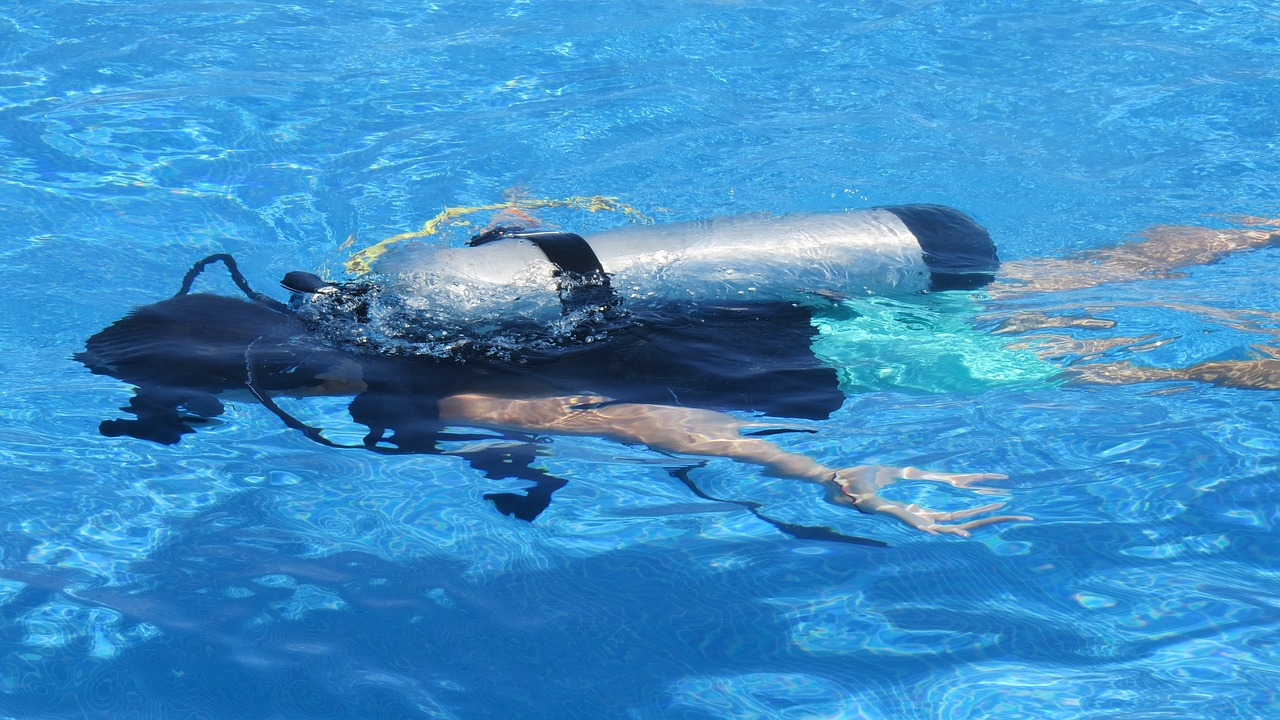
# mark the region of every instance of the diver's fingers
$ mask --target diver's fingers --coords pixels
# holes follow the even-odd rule
[[[976,486],[978,482],[1007,479],[1006,475],[995,473],[944,473],[924,470],[917,468],[864,465],[840,469],[830,479],[843,493],[856,501],[859,497],[874,494],[881,489],[896,482],[900,479],[942,482],[979,494],[992,495],[1004,495],[1009,493],[1005,489]]]
[[[1003,507],[1005,503],[1001,502],[997,502],[978,507],[955,511],[931,511],[921,508],[922,512],[928,515],[935,521],[949,521],[958,520],[993,511]]]
[[[969,531],[982,526],[1004,522],[1012,522],[1031,521],[1035,519],[1028,516],[1005,515],[989,517],[953,525],[937,524],[919,528],[931,534],[952,534],[966,538],[971,536]]]
[[[945,524],[954,520],[960,520],[999,509],[1005,503],[993,503],[974,508],[955,511],[934,511],[915,504],[906,504],[885,499],[873,494],[852,498],[853,505],[863,512],[885,514],[893,517],[918,530],[931,534],[951,534],[966,538],[970,536],[970,530],[987,525],[1001,522],[1022,521],[1029,521],[1033,519],[1026,516],[1006,515],[981,518],[957,524]]]
[[[996,480],[1006,480],[1009,476],[998,473],[950,473],[931,471],[913,467],[905,467],[900,469],[899,474],[903,479],[914,480],[922,480],[945,483],[961,488],[971,489],[975,492],[990,494],[1004,491],[991,488],[978,488],[970,487],[975,483]]]
[[[952,526],[967,532],[972,529],[992,524],[1004,522],[1027,522],[1034,521],[1034,517],[1015,515],[1003,515],[978,519]]]

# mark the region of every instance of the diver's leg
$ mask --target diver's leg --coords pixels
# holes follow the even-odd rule
[[[1062,258],[1008,262],[1001,267],[1001,280],[989,287],[989,302],[985,319],[999,321],[995,333],[1016,335],[1051,328],[1112,329],[1114,322],[1085,314],[1053,315],[1016,308],[1004,318],[999,301],[1015,294],[1089,288],[1108,283],[1173,276],[1178,269],[1217,262],[1227,255],[1280,243],[1280,220],[1248,217],[1235,219],[1244,229],[1217,229],[1181,226],[1158,226],[1145,232],[1143,239]],[[1144,367],[1125,362],[1076,364],[1066,370],[1074,382],[1113,385],[1173,380],[1199,381],[1237,388],[1280,389],[1280,353],[1262,360],[1220,361],[1173,369]],[[1089,355],[1125,345],[1138,352],[1153,349],[1171,340],[1151,337],[1084,339],[1046,335],[1029,337],[1012,347],[1030,349],[1049,361],[1064,354]],[[1232,311],[1188,303],[1160,301],[1160,305],[1200,315],[1227,326],[1252,331],[1269,328],[1278,315],[1256,311]],[[1136,304],[1120,299],[1113,306]]]
[[[721,412],[670,406],[612,402],[607,398],[591,395],[514,399],[481,394],[461,394],[444,398],[439,402],[442,420],[502,428],[558,434],[597,436],[630,443],[641,443],[656,449],[675,453],[728,458],[740,462],[762,466],[769,475],[818,483],[827,488],[827,500],[836,504],[853,507],[868,513],[886,513],[924,532],[966,535],[971,528],[995,522],[1030,519],[1020,516],[997,516],[955,524],[945,523],[998,509],[1000,503],[948,514],[885,499],[878,495],[878,489],[902,479],[942,482],[965,488],[978,481],[1004,478],[996,474],[953,474],[880,466],[859,466],[841,469],[831,468],[806,455],[790,452],[767,440],[743,435],[742,430],[776,425],[743,421]],[[987,489],[974,489],[979,492],[995,492]]]
[[[1002,264],[999,281],[988,288],[993,297],[1025,292],[1042,292],[1088,288],[1107,283],[1168,276],[1174,271],[1182,268],[1213,263],[1232,253],[1266,246],[1280,241],[1280,221],[1242,217],[1241,222],[1254,226],[1248,229],[1217,229],[1182,226],[1157,226],[1146,231],[1144,239],[1107,248],[1087,251],[1064,258],[1015,261]]]
[[[1116,362],[1078,365],[1070,369],[1069,374],[1073,382],[1083,384],[1120,385],[1166,381],[1197,381],[1225,387],[1245,389],[1280,390],[1280,359],[1272,358],[1249,360],[1233,360],[1204,362],[1184,368],[1161,368],[1140,366],[1127,362]]]

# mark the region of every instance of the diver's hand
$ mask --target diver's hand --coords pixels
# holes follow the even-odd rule
[[[830,481],[828,499],[835,504],[853,507],[865,513],[882,513],[894,517],[912,527],[931,534],[953,534],[968,538],[970,530],[992,523],[1033,520],[1028,516],[1008,515],[990,516],[952,524],[946,524],[998,510],[1005,503],[995,503],[959,511],[934,511],[916,504],[909,504],[888,500],[879,496],[877,490],[903,479],[942,482],[982,494],[997,494],[1003,492],[993,488],[971,487],[976,482],[1005,479],[1005,475],[990,473],[941,473],[909,467],[901,468],[882,466],[858,466],[837,471]]]

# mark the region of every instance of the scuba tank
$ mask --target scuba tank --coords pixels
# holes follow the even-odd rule
[[[748,294],[752,299],[804,301],[810,293],[856,294],[911,293],[952,289],[973,289],[990,282],[999,262],[990,235],[970,217],[943,206],[915,205],[876,208],[851,212],[776,216],[748,215],[678,223],[626,227],[584,237],[585,245],[598,261],[598,267],[622,296],[698,302],[736,299]],[[541,246],[518,231],[460,249],[408,243],[388,251],[373,264],[374,272],[392,277],[428,273],[466,284],[501,286],[528,281],[530,268],[539,266],[548,280],[557,269]]]
[[[1000,261],[988,232],[960,211],[937,205],[907,205],[834,213],[775,216],[747,215],[688,222],[622,228],[585,236],[502,227],[474,237],[466,247],[443,247],[410,242],[390,248],[373,262],[371,275],[353,283],[329,284],[303,273],[290,273],[284,285],[294,291],[293,308],[333,341],[380,351],[440,354],[441,349],[497,336],[508,350],[553,337],[552,344],[590,340],[594,332],[614,322],[622,311],[662,307],[723,307],[737,303],[782,303],[808,305],[862,295],[975,289],[991,282]]]

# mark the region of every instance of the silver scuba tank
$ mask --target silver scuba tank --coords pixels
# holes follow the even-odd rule
[[[746,215],[688,222],[626,227],[584,237],[616,292],[624,298],[697,303],[741,300],[804,302],[817,296],[898,293],[977,287],[989,281],[999,262],[988,232],[961,212],[941,206],[916,205],[876,208],[849,212],[776,216]],[[473,247],[451,248],[409,243],[387,252],[372,265],[375,273],[403,283],[405,292],[413,292],[415,276],[432,276],[432,285],[479,290],[517,287],[557,289],[557,267],[536,243],[517,236]]]
[[[687,307],[764,303],[818,304],[863,295],[979,288],[992,280],[999,261],[989,234],[969,217],[948,207],[914,204],[837,213],[776,216],[748,215],[679,223],[627,227],[583,237],[569,233],[528,232],[500,229],[475,237],[467,247],[444,247],[408,242],[392,248],[373,261],[372,274],[345,285],[285,280],[294,293],[293,308],[323,335],[346,347],[365,347],[378,352],[455,355],[459,352],[511,354],[541,343],[552,347],[604,338],[628,314]]]

